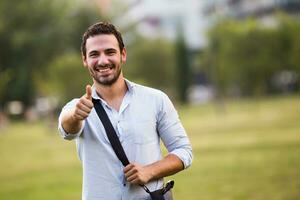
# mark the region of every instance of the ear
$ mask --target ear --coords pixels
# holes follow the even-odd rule
[[[82,53],[82,59],[84,67],[88,67],[87,63],[86,56],[85,57]]]
[[[127,58],[127,55],[126,48],[124,47],[121,53],[121,59],[122,63],[125,63]]]

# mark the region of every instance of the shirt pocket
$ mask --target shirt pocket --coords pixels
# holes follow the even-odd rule
[[[159,141],[158,135],[156,129],[156,125],[155,121],[149,120],[137,120],[134,127],[134,135],[133,133],[134,138],[133,139],[135,144],[151,144]]]

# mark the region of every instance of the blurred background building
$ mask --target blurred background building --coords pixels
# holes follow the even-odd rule
[[[210,1],[206,1],[203,11],[204,12],[204,16],[209,18],[212,22],[216,21],[221,18],[227,17],[242,20],[246,19],[249,17],[253,17],[258,18],[267,25],[272,26],[275,22],[274,14],[279,11],[282,11],[292,16],[299,17],[300,15],[300,0],[212,0]]]
[[[125,0],[120,2],[109,0],[94,0],[102,11],[108,14],[115,13],[122,7],[124,12],[115,14],[114,22],[119,26],[124,28],[127,27],[134,26],[137,31],[144,36],[152,38],[164,36],[169,39],[175,40],[178,32],[178,26],[182,25],[187,46],[191,49],[200,49],[207,44],[207,38],[205,35],[207,28],[212,26],[218,19],[233,18],[241,20],[251,17],[255,17],[264,20],[272,22],[274,15],[277,11],[282,11],[296,17],[300,17],[300,0],[205,0],[201,1],[197,0],[188,0],[184,1],[178,0]],[[116,4],[122,4],[119,8]]]

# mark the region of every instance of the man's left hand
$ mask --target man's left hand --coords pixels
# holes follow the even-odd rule
[[[136,163],[131,163],[125,167],[124,170],[125,176],[127,181],[133,184],[138,184],[142,185],[145,184],[150,181],[152,177],[153,177],[151,172],[149,168]]]

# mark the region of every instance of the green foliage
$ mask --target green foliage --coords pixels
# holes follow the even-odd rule
[[[127,62],[123,68],[125,76],[132,80],[136,81],[139,83],[162,89],[168,90],[174,93],[175,71],[175,66],[173,52],[173,48],[172,44],[167,41],[163,39],[147,40],[143,38],[137,36],[134,42],[127,47]]]
[[[1,103],[11,100],[21,100],[26,104],[30,104],[32,97],[35,93],[34,89],[32,73],[34,71],[41,71],[46,63],[45,54],[49,60],[52,58],[55,47],[54,38],[52,33],[55,29],[53,27],[59,16],[55,14],[55,10],[62,13],[64,9],[63,5],[59,10],[55,5],[56,1],[19,1],[14,0],[10,1],[1,1],[0,8],[0,20],[1,24],[0,33],[0,40],[1,48],[0,53],[1,57],[0,64],[0,69],[1,73],[10,70],[10,77],[0,95]]]
[[[91,84],[91,78],[87,69],[83,66],[81,58],[78,54],[74,53],[69,53],[56,58],[53,62],[49,63],[46,80],[46,82],[44,77],[40,81],[37,77],[39,88],[40,86],[40,91],[43,91],[45,96],[47,95],[51,95],[55,96],[59,98],[61,102],[65,102],[69,101],[74,98],[78,98],[82,96],[85,92],[85,87],[87,84]]]
[[[300,23],[291,18],[278,16],[277,21],[278,25],[274,27],[267,27],[262,24],[258,20],[250,19],[243,21],[226,20],[221,22],[211,29],[209,34],[210,40],[210,44],[202,56],[202,64],[206,66],[207,73],[210,73],[211,78],[221,94],[228,94],[234,89],[238,89],[242,95],[258,95],[272,93],[272,79],[276,73],[285,70],[290,70],[299,73],[300,62],[296,52],[299,52],[299,48]]]
[[[31,0],[17,1],[19,0],[2,0],[0,4],[0,57],[0,72],[1,78],[0,102],[2,107],[7,101],[16,100],[20,100],[26,105],[30,105],[34,99],[34,97],[43,93],[43,91],[38,91],[38,84],[40,80],[48,81],[47,76],[49,63],[51,63],[63,54],[76,51],[80,57],[79,48],[80,50],[81,36],[87,26],[94,22],[100,17],[97,10],[83,5],[74,6],[72,1],[44,0],[35,1]]]
[[[177,84],[176,83],[177,88],[177,92],[181,103],[187,103],[188,99],[187,98],[187,91],[190,84],[191,74],[191,73],[188,50],[185,43],[182,30],[180,28],[175,45],[176,66]]]
[[[281,33],[284,37],[285,34],[290,34],[284,38],[288,38],[286,42],[286,51],[288,48],[289,52],[287,55],[288,65],[290,69],[297,71],[297,72],[300,77],[300,59],[299,55],[300,49],[300,40],[299,36],[300,32],[300,24],[299,20],[292,20],[287,17],[283,16],[281,18],[282,21],[281,26]]]
[[[36,1],[30,0],[21,1],[13,0],[3,0],[0,4],[0,43],[1,47],[0,52],[0,87],[0,106],[4,106],[6,102],[13,100],[21,100],[26,106],[31,104],[36,96],[41,96],[54,95],[59,97],[62,103],[72,98],[81,96],[86,84],[90,82],[87,71],[82,66],[80,51],[81,39],[83,33],[88,26],[100,20],[107,20],[100,15],[97,7],[86,3],[74,3],[73,1],[43,0]],[[175,74],[174,69],[173,46],[162,39],[148,41],[140,37],[136,37],[131,45],[127,47],[128,51],[128,61],[124,68],[125,76],[135,81],[170,91],[174,91]],[[157,50],[157,44],[161,45]]]

